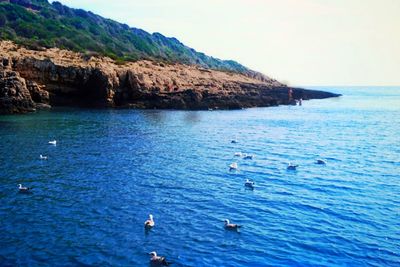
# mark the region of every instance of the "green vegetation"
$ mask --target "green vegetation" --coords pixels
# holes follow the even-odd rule
[[[169,62],[177,62],[187,64],[195,64],[203,67],[244,73],[249,72],[247,68],[234,61],[226,61],[207,56],[184,45],[174,38],[168,38],[159,33],[150,34],[140,29],[134,28],[80,9],[73,9],[56,2],[50,3],[46,0],[0,0],[0,40],[11,40],[19,44],[35,49],[42,47],[57,47],[85,53],[94,52],[111,57],[119,62],[146,59]]]

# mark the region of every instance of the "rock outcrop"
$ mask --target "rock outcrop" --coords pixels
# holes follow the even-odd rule
[[[18,113],[30,111],[34,111],[35,105],[32,99],[29,91],[26,84],[25,79],[21,78],[17,72],[8,70],[2,70],[0,73],[0,113],[4,114],[11,113]]]
[[[37,51],[20,47],[9,41],[2,41],[0,45],[0,113],[15,113],[28,112],[38,108],[53,106],[119,107],[174,109],[203,109],[212,108],[229,109],[286,104],[290,104],[292,99],[288,98],[288,87],[275,80],[263,77],[250,77],[242,74],[218,71],[180,64],[170,64],[148,61],[141,61],[120,65],[106,57],[94,57],[55,48]],[[333,97],[337,95],[325,92],[293,88],[293,97],[307,99]]]

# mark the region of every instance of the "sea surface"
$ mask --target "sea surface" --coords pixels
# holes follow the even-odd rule
[[[0,116],[0,266],[148,266],[150,251],[166,256],[176,266],[400,266],[400,87],[324,87],[320,89],[343,94],[340,98],[304,101],[302,106],[285,106],[227,111],[117,110],[57,109],[25,115]],[[239,232],[224,230],[224,218],[243,226]],[[142,226],[149,214],[153,214],[156,226],[147,233]],[[19,183],[33,188],[31,194],[19,194],[17,187]],[[246,178],[255,180],[256,188],[250,191],[243,186]],[[234,156],[235,152],[255,154],[253,161]],[[299,165],[297,171],[286,171],[288,161]],[[229,164],[238,162],[238,171],[229,171]],[[318,158],[326,159],[327,165],[314,164]],[[57,146],[47,143],[52,139],[57,140]],[[49,158],[45,161],[38,158],[41,154]]]

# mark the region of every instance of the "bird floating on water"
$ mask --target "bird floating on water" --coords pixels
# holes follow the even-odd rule
[[[295,165],[291,163],[289,163],[287,167],[287,170],[296,170],[298,166],[299,165]]]
[[[145,221],[144,226],[146,229],[150,229],[150,228],[154,227],[155,223],[153,219],[153,215],[151,214],[149,214],[149,218]]]
[[[40,155],[40,159],[42,160],[46,160],[49,158],[46,156]]]
[[[234,139],[230,141],[232,142],[230,143],[234,143],[235,144],[239,142],[235,139]]]
[[[246,179],[245,184],[244,183],[245,187],[249,188],[254,189],[255,185],[255,182],[249,179]]]
[[[19,192],[24,193],[25,193],[29,192],[32,188],[22,186],[22,184],[18,184],[18,186]]]
[[[317,159],[316,164],[322,165],[326,165],[326,161],[322,159]]]
[[[153,266],[169,266],[170,264],[171,263],[167,262],[166,258],[162,256],[158,256],[156,252],[154,251],[152,252],[150,252],[149,255],[151,256],[150,261],[150,265]]]
[[[49,141],[48,143],[53,145],[57,145],[57,141],[55,140],[51,140],[53,141]]]
[[[242,227],[241,226],[241,225],[230,223],[231,222],[227,219],[224,220],[225,224],[225,229],[230,230],[237,230]]]
[[[236,152],[235,151],[234,156],[239,157],[243,156],[242,155],[242,153],[240,152]]]
[[[254,155],[244,153],[243,155],[243,159],[253,159]]]
[[[238,164],[235,162],[229,165],[230,170],[237,170],[238,168]]]

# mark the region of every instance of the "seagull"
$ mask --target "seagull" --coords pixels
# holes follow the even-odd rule
[[[233,163],[229,165],[230,170],[235,170],[239,167],[238,166],[236,162]]]
[[[243,155],[243,159],[253,159],[254,155],[248,154],[250,155],[244,154]]]
[[[317,159],[316,164],[323,165],[327,164],[326,163],[326,161],[321,159]]]
[[[171,263],[167,262],[165,257],[161,256],[157,256],[157,254],[154,250],[153,252],[150,252],[149,255],[151,256],[150,261],[150,265],[153,266],[169,266],[170,264]]]
[[[46,156],[40,155],[40,159],[42,160],[46,160],[49,158]]]
[[[247,187],[253,189],[254,189],[255,185],[255,182],[251,180],[247,179],[246,178],[245,185],[244,183],[245,187]]]
[[[48,143],[53,145],[57,145],[57,141],[55,140],[51,140],[53,141],[49,141]]]
[[[289,163],[287,167],[287,170],[296,170],[296,169],[298,166],[299,165],[295,165],[291,163]]]
[[[149,218],[145,221],[144,226],[146,229],[150,229],[150,228],[154,227],[155,223],[153,219],[153,215],[151,214],[149,214]]]
[[[235,151],[234,156],[239,157],[243,156],[242,155],[242,153],[240,152],[236,152]]]
[[[19,189],[18,187],[20,193],[26,193],[30,191],[31,189],[32,188],[22,186],[22,184],[18,184]]]
[[[225,224],[225,229],[230,230],[238,230],[241,226],[241,225],[229,223],[231,222],[227,219],[224,220]]]

